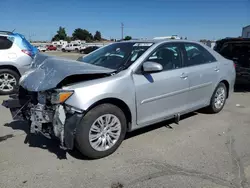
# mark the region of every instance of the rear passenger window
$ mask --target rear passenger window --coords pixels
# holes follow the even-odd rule
[[[7,49],[11,48],[12,44],[13,44],[12,41],[8,40],[7,37],[0,36],[0,50]]]
[[[186,54],[187,59],[186,57],[184,64],[186,66],[191,66],[203,64],[214,62],[217,60],[204,48],[201,45],[189,43],[186,43],[185,45],[184,43]]]

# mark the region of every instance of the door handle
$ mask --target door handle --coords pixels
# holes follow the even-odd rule
[[[185,79],[187,79],[188,76],[186,75],[188,74],[182,73],[180,77],[180,78]]]

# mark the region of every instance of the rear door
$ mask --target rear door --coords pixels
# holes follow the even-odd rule
[[[212,94],[214,90],[215,86],[218,82],[219,78],[219,65],[215,58],[203,47],[196,43],[183,43],[184,59],[184,67],[189,68],[187,69],[189,81],[189,86],[188,103],[190,108],[198,108],[203,106],[209,102]]]

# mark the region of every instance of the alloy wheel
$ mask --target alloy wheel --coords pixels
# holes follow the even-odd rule
[[[12,75],[8,73],[4,73],[0,74],[0,90],[5,92],[9,92],[13,90],[15,85],[16,85],[17,81],[15,77]]]
[[[215,95],[214,104],[215,108],[219,109],[222,108],[222,107],[224,104],[226,97],[226,92],[224,88],[223,87],[219,87],[216,92]]]
[[[97,118],[92,125],[89,132],[89,142],[92,148],[96,150],[97,151],[105,151],[111,148],[115,145],[119,138],[121,134],[121,123],[120,121],[115,115],[111,114],[106,114]]]

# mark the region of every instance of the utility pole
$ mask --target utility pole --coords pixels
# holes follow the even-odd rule
[[[123,35],[124,25],[125,24],[121,23],[121,38],[123,41]]]
[[[29,41],[31,42],[32,41],[32,37],[35,36],[34,33],[30,33],[29,31]]]

